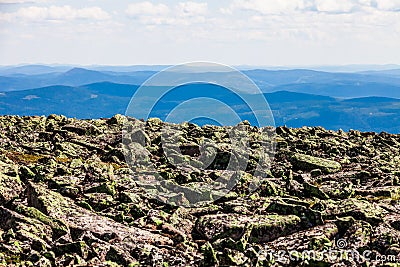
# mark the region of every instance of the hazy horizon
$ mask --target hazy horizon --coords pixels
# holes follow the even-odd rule
[[[231,65],[231,67],[241,70],[253,70],[257,69],[274,70],[291,70],[300,69],[330,72],[351,72],[374,71],[380,71],[400,69],[400,64],[393,64],[390,63],[386,64],[360,64],[324,65],[253,65],[241,64]],[[83,64],[61,63],[21,63],[9,65],[0,65],[0,69],[9,69],[25,67],[38,67],[42,66],[56,68],[81,68],[92,69],[98,71],[107,70],[107,68],[121,68],[117,71],[123,72],[124,67],[125,68],[129,69],[125,71],[133,71],[129,68],[137,69],[139,71],[158,71],[175,65],[172,64],[122,64],[118,65],[98,64]]]
[[[0,65],[13,65],[23,62],[69,62],[75,65],[172,65],[195,61],[207,61],[233,65],[270,66],[305,66],[367,64],[400,64],[400,54],[398,50],[400,42],[400,2],[384,0],[363,0],[345,1],[323,0],[284,0],[280,1],[264,0],[179,1],[175,0],[161,1],[133,1],[123,0],[115,2],[104,1],[28,0],[0,0]]]

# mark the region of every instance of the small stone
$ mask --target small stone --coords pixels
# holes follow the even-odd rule
[[[116,114],[116,115],[112,117],[112,118],[107,121],[109,124],[114,125],[121,125],[125,123],[127,121],[125,116],[124,116],[120,114]]]
[[[311,171],[315,169],[319,169],[325,173],[333,173],[337,172],[341,170],[341,166],[340,163],[334,161],[321,158],[319,158],[308,155],[297,153],[293,155],[291,159],[295,168],[302,170],[304,170]]]

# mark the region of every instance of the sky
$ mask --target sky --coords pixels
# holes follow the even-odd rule
[[[0,0],[0,65],[43,63],[52,64],[107,65],[176,64],[195,61],[208,61],[231,65],[251,65],[274,66],[309,65],[386,64],[400,64],[400,0],[266,0],[168,1],[88,0]]]

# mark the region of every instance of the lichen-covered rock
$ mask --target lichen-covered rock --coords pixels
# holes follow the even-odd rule
[[[307,261],[311,260],[313,266],[328,266],[334,264],[336,259],[327,253],[322,252],[334,247],[334,238],[338,233],[338,229],[336,225],[332,223],[328,223],[323,225],[317,226],[310,229],[300,231],[285,237],[281,237],[265,244],[260,253],[266,255],[272,255],[276,263],[285,266],[292,266],[298,262]]]
[[[251,232],[247,238],[249,242],[262,243],[275,239],[280,236],[289,234],[297,230],[301,229],[300,222],[301,221],[299,217],[292,215],[283,216],[277,215],[263,215],[249,216],[234,214],[218,214],[214,215],[207,215],[200,218],[196,225],[196,230],[208,240],[214,240],[224,238],[231,238],[234,240],[239,240],[245,233],[247,229]]]
[[[7,164],[1,161],[0,162],[0,204],[2,204],[6,202],[19,195],[23,189],[23,184],[20,179],[18,173],[17,166],[11,164]]]
[[[322,158],[319,158],[304,154],[295,153],[292,157],[292,161],[295,168],[302,170],[311,171],[315,169],[319,169],[324,172],[327,173],[333,173],[337,172],[341,170],[341,166],[340,163],[330,160]]]
[[[350,182],[345,180],[342,181],[338,180],[327,180],[329,181],[322,182],[319,186],[319,190],[320,190],[324,193],[330,198],[335,199],[344,199],[352,197],[355,193],[353,183]]]
[[[68,227],[71,228],[83,231],[88,231],[96,235],[106,238],[109,236],[113,239],[117,239],[121,242],[128,237],[134,239],[137,243],[154,244],[161,244],[165,245],[172,244],[171,240],[165,237],[158,235],[139,229],[127,227],[111,220],[97,215],[76,205],[70,200],[57,193],[48,190],[40,185],[29,183],[27,192],[28,202],[31,206],[35,207],[54,219],[62,219]]]
[[[323,223],[322,215],[320,211],[310,208],[308,204],[294,201],[290,199],[286,200],[278,199],[270,202],[267,206],[267,211],[286,215],[295,215],[299,217],[302,221],[303,225],[307,227],[318,225]]]
[[[116,115],[112,117],[112,118],[107,121],[109,124],[113,124],[122,125],[125,121],[126,123],[126,117],[120,114],[116,114]]]
[[[0,243],[0,251],[4,256],[3,260],[7,265],[20,264],[23,266],[22,262],[26,262],[28,265],[28,252],[34,251],[43,252],[50,250],[52,242],[52,238],[58,236],[53,234],[51,228],[40,221],[36,219],[27,218],[15,212],[2,207],[0,207],[0,227],[5,231],[2,236],[3,242]],[[39,257],[32,261],[39,266],[41,260]]]
[[[372,226],[368,223],[364,221],[354,221],[352,225],[348,228],[343,237],[347,242],[347,248],[350,249],[357,249],[361,251],[369,249],[369,247],[371,240],[371,235],[373,231],[373,230]]]
[[[305,127],[297,129],[278,127],[256,128],[245,122],[233,127],[199,126],[190,123],[170,124],[155,118],[144,121],[117,115],[110,119],[79,120],[56,115],[45,117],[0,116],[0,266],[397,266],[394,261],[384,263],[376,258],[394,256],[400,258],[400,170],[400,135],[325,130],[320,127]],[[331,251],[337,251],[346,257],[328,257]],[[230,135],[238,136],[238,140],[231,140]]]
[[[40,221],[40,222],[49,226],[52,228],[53,234],[56,238],[66,235],[69,231],[68,227],[66,226],[64,222],[56,218],[51,218],[47,216],[35,208],[33,207],[27,207],[23,205],[18,205],[15,209],[17,212],[23,215]]]
[[[386,210],[373,203],[370,203],[365,200],[360,200],[351,198],[353,199],[347,199],[337,202],[330,200],[322,201],[316,205],[319,209],[323,210],[322,213],[325,218],[329,219],[333,219],[338,217],[342,217],[351,216],[359,220],[363,220],[373,225],[376,225],[383,221],[384,216],[388,213]]]
[[[384,187],[377,187],[369,189],[363,189],[363,188],[356,190],[356,194],[363,196],[370,196],[387,198],[394,199],[400,199],[400,186],[386,186]]]

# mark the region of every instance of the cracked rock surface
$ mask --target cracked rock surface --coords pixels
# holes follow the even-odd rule
[[[80,120],[53,115],[47,117],[28,117],[6,116],[0,117],[0,266],[400,266],[400,136],[385,133],[329,131],[319,127],[294,129],[279,127],[275,129],[253,127],[244,121],[241,125],[249,142],[248,151],[237,150],[227,134],[228,127],[206,126],[201,127],[188,123],[178,125],[166,124],[157,119],[142,121],[117,115],[110,119]],[[205,188],[219,178],[223,180],[225,173],[233,174],[235,184],[228,194],[206,193]],[[275,156],[270,166],[263,161],[266,157],[259,148],[272,137],[264,134],[276,130]],[[130,143],[129,160],[137,164],[128,166],[125,159],[122,130],[127,119],[131,122],[130,137],[139,141]],[[161,128],[167,129],[167,134],[176,138],[175,146],[162,146]],[[228,168],[231,158],[236,165],[246,160],[246,168],[240,171]],[[157,184],[145,183],[155,179],[154,171],[162,177],[163,181]],[[211,139],[212,146],[201,146],[203,138]],[[183,162],[191,162],[189,167],[176,167]],[[331,255],[326,251],[336,251],[346,256]],[[192,207],[185,205],[195,200],[200,204]],[[163,194],[174,187],[174,194]],[[155,167],[152,171],[145,168],[150,164]],[[258,182],[255,189],[250,188],[254,182]],[[156,189],[157,197],[151,194]]]

